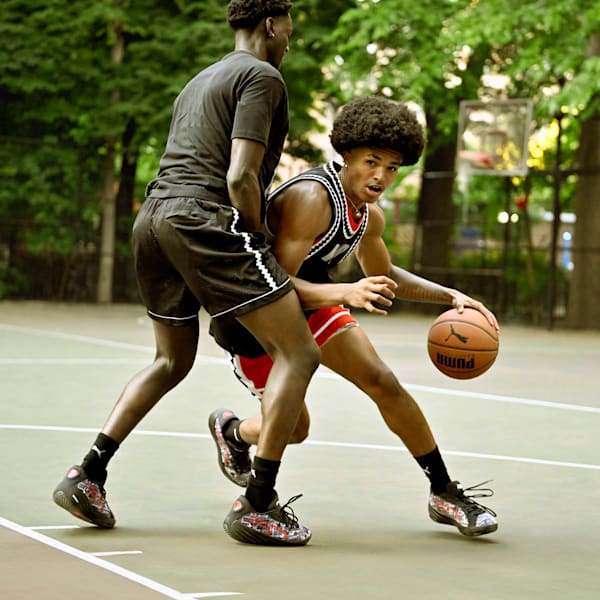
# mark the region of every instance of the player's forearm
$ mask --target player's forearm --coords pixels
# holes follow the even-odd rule
[[[297,294],[304,309],[312,309],[330,307],[346,303],[346,298],[348,285],[341,283],[320,284],[312,283],[296,277],[292,277]]]
[[[404,300],[429,303],[446,304],[452,304],[453,298],[451,289],[426,279],[393,265],[392,270],[390,275],[397,284],[396,297]]]
[[[238,179],[228,179],[228,189],[230,201],[233,207],[237,209],[240,213],[244,224],[246,228],[252,231],[258,231],[261,227],[261,195],[259,185],[257,179],[249,173]]]

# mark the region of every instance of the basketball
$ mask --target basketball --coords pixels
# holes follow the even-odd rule
[[[453,308],[443,313],[436,318],[429,331],[427,343],[428,353],[430,358],[437,369],[449,377],[456,379],[469,379],[477,377],[488,370],[493,364],[498,354],[499,346],[498,332],[479,311],[471,308],[465,308],[462,314]]]

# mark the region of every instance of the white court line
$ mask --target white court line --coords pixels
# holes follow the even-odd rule
[[[130,551],[111,551],[91,552],[90,554],[97,557],[110,556],[135,555],[140,555],[144,553],[139,550],[132,550]]]
[[[0,365],[9,365],[13,366],[26,365],[30,366],[33,365],[45,366],[56,365],[66,366],[75,365],[114,365],[137,364],[148,364],[148,359],[138,358],[0,358]]]
[[[214,593],[198,593],[184,594],[184,597],[189,600],[199,599],[204,598],[209,598],[231,596],[240,595],[240,593],[234,592],[218,592]]]
[[[474,392],[460,391],[414,384],[406,384],[405,387],[415,390],[430,392],[438,394],[487,400],[535,406],[540,406],[545,408],[549,408],[588,412],[600,414],[600,407],[544,401],[524,398],[515,397]]]
[[[485,400],[557,409],[600,414],[600,407],[545,401],[525,398],[449,389],[408,383],[402,384],[406,389],[457,397]],[[54,358],[50,359],[40,358],[0,358],[0,365],[49,365],[75,366],[82,365],[114,365],[137,364],[147,364],[147,359],[125,358]],[[206,364],[227,364],[227,360],[218,358],[198,355],[198,362]],[[341,376],[328,370],[319,369],[315,376],[327,379],[344,380]]]
[[[443,454],[463,457],[534,464],[581,469],[600,470],[600,465],[541,459],[525,457],[444,450]],[[327,441],[307,440],[302,443],[308,445],[345,448],[402,452],[408,452],[404,446],[398,446]],[[0,430],[57,431],[79,433],[97,433],[98,428],[69,427],[59,426],[19,425],[11,424],[0,424]],[[134,430],[130,435],[179,438],[212,439],[209,434],[205,434],[186,432],[177,432],[142,430]]]
[[[132,344],[88,336],[81,335],[26,327],[0,323],[0,329],[47,336],[75,341],[79,341],[107,347],[128,349],[145,352],[150,352],[154,353],[154,348],[150,346]]]
[[[78,525],[55,525],[51,526],[29,526],[28,529],[39,531],[46,530],[53,530],[74,529],[78,529],[81,527]]]
[[[545,401],[525,398],[449,389],[408,383],[403,383],[403,387],[409,390],[425,392],[457,397],[468,398],[556,409],[600,414],[600,407]],[[21,365],[26,366],[36,365],[47,366],[63,365],[61,366],[147,364],[147,359],[125,358],[0,358],[0,366],[4,365],[17,366]],[[229,362],[224,358],[197,355],[197,362],[203,364],[217,364],[229,366]],[[322,366],[316,372],[315,377],[320,378],[344,381],[343,377]]]
[[[407,383],[402,385],[409,390],[421,391],[459,397],[463,397],[549,408],[595,413],[600,414],[600,407],[553,402],[524,398],[474,392],[469,392]],[[88,336],[26,327],[0,323],[0,329],[29,333],[88,343],[96,345],[154,353],[155,349],[150,346],[138,345]],[[72,358],[56,359],[0,358],[0,365],[27,365],[38,364],[42,365],[71,364],[117,364],[138,363],[138,359],[82,359]],[[198,355],[197,362],[205,364],[221,364],[229,366],[229,362],[225,357],[221,358]],[[344,380],[341,376],[324,367],[320,367],[314,376],[329,379]]]
[[[47,366],[62,365],[66,366],[73,365],[114,365],[141,364],[146,365],[150,363],[148,359],[128,357],[118,358],[69,358],[0,358],[0,365],[13,366],[30,366],[34,365],[39,366]],[[229,365],[228,359],[223,358],[213,357],[198,355],[195,361],[202,364],[216,364]]]
[[[577,463],[524,457],[478,453],[459,451],[443,450],[443,455],[449,455],[472,458],[480,458],[490,460],[506,461],[564,467],[596,470],[600,470],[600,465],[589,464],[585,463]],[[392,451],[408,452],[406,448],[386,445],[366,444],[337,442],[317,441],[306,440],[302,444],[335,447],[343,447],[361,449]]]
[[[21,535],[42,543],[54,549],[65,553],[74,557],[125,578],[139,584],[165,596],[177,600],[189,600],[190,594],[185,594],[112,563],[51,538],[40,533],[36,532],[4,518],[0,516],[0,526],[10,530]],[[225,593],[216,592],[214,593],[205,593],[195,597],[204,597],[208,598],[226,595],[242,595],[234,591]]]

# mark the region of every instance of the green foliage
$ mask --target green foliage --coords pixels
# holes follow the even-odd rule
[[[479,268],[495,269],[503,273],[498,282],[503,289],[501,293],[506,294],[506,311],[503,317],[520,320],[530,321],[533,315],[537,313],[539,317],[547,315],[547,304],[549,289],[550,272],[548,254],[542,251],[536,251],[533,255],[533,269],[535,285],[531,286],[523,249],[519,247],[510,247],[505,255],[500,247],[489,249],[484,253],[477,251],[470,251],[462,252],[455,260],[455,266],[467,275]],[[568,274],[563,267],[558,267],[556,271],[556,285],[563,300],[567,297],[569,281]],[[491,302],[491,298],[487,298],[486,302]],[[496,290],[496,296],[501,290]]]
[[[79,244],[96,244],[99,233],[99,197],[102,184],[106,141],[115,142],[118,152],[137,157],[136,201],[142,200],[145,183],[154,175],[167,135],[172,103],[179,90],[195,73],[233,49],[233,37],[225,21],[225,3],[221,0],[52,0],[3,0],[1,9],[0,96],[2,115],[0,134],[0,173],[4,178],[0,196],[0,282],[6,281],[11,253],[24,248],[31,252],[74,253]],[[591,36],[600,32],[600,4],[595,0],[487,0],[483,1],[427,0],[417,3],[406,0],[295,0],[293,9],[294,31],[282,70],[290,92],[291,126],[289,148],[312,163],[319,159],[306,134],[317,127],[308,110],[321,100],[337,106],[358,94],[375,92],[421,105],[427,118],[429,152],[455,141],[459,101],[466,99],[534,98],[536,128],[546,127],[556,116],[562,115],[562,165],[573,165],[582,122],[600,109],[600,59],[586,54]],[[481,178],[455,197],[458,213],[466,206],[468,219],[495,223],[495,214],[505,206],[505,188],[500,180]],[[530,179],[532,216],[552,206],[552,177],[534,174]],[[546,171],[555,167],[555,144],[547,143],[535,167]],[[566,209],[572,208],[575,181],[569,177],[563,183],[560,200]],[[481,76],[505,75],[510,83],[504,90],[487,86]],[[110,54],[121,30],[125,44],[122,59]],[[526,186],[521,180],[512,192],[521,194]],[[133,137],[126,141],[125,131],[132,125]]]
[[[332,56],[330,93],[344,101],[358,93],[385,93],[398,100],[414,100],[423,106],[427,114],[435,118],[437,134],[453,136],[459,100],[486,97],[532,97],[536,102],[536,117],[540,123],[546,122],[563,106],[592,113],[600,103],[597,93],[598,58],[583,59],[590,36],[600,30],[600,9],[596,0],[547,0],[543,2],[494,0],[464,3],[447,0],[426,0],[416,4],[407,0],[389,0],[378,2],[358,1],[355,8],[344,13],[329,40],[337,46]],[[510,87],[504,92],[482,85],[481,75],[492,73],[510,76]],[[342,66],[332,58],[334,53],[344,60]],[[559,84],[563,91],[557,93]]]
[[[0,100],[2,104],[2,128],[0,132],[0,172],[5,176],[0,195],[0,250],[10,263],[12,253],[45,253],[68,256],[76,252],[80,244],[98,246],[100,218],[100,200],[105,164],[106,142],[113,142],[119,152],[140,158],[134,194],[138,202],[142,200],[145,185],[155,174],[168,132],[172,103],[184,84],[196,73],[234,49],[233,35],[225,21],[226,5],[222,0],[99,0],[91,3],[80,0],[3,0],[0,32],[3,42],[0,57]],[[321,40],[350,1],[338,0],[323,4],[314,0],[298,0],[294,6],[295,33],[285,68],[291,96],[292,117],[291,146],[300,154],[316,159],[314,149],[307,143],[306,132],[315,127],[308,110],[322,86],[321,60],[326,52]],[[118,225],[117,252],[129,253],[127,238],[132,216],[122,216]],[[120,55],[116,44],[122,31],[124,46]],[[5,269],[0,282],[9,277]],[[128,128],[134,135],[126,140]]]

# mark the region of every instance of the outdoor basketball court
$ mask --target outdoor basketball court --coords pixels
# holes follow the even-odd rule
[[[313,421],[309,441],[287,449],[277,488],[282,502],[299,493],[305,494],[293,506],[302,521],[314,529],[311,543],[302,548],[271,548],[238,544],[222,531],[221,522],[241,490],[222,477],[206,422],[212,409],[226,405],[245,417],[258,410],[258,404],[235,379],[203,325],[198,361],[189,377],[151,412],[113,458],[107,485],[108,499],[118,521],[115,530],[103,531],[75,519],[52,503],[51,493],[68,468],[83,458],[126,381],[153,358],[152,329],[142,307],[0,302],[0,597],[6,600],[91,598],[106,599],[214,598],[238,595],[248,599],[514,599],[595,599],[600,597],[600,442],[598,435],[600,420],[600,334],[501,325],[500,354],[492,369],[475,380],[455,381],[437,372],[427,357],[425,341],[432,318],[404,313],[383,318],[359,315],[359,321],[427,415],[452,476],[469,486],[491,478],[496,495],[486,503],[499,514],[498,532],[469,540],[454,529],[433,523],[427,516],[427,483],[418,466],[384,424],[372,402],[351,385],[323,369],[318,371],[307,398]]]

